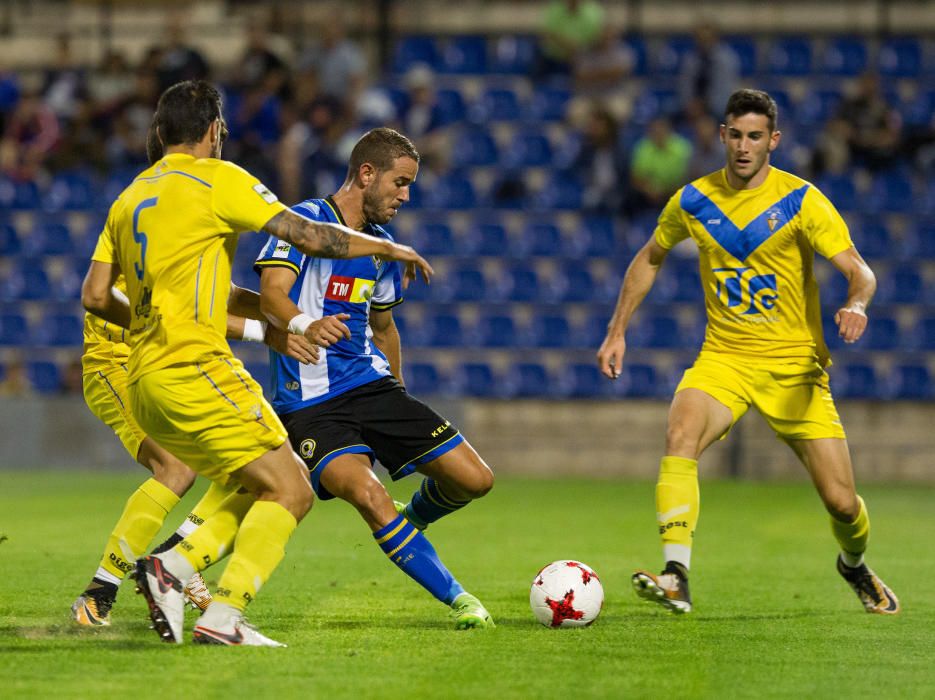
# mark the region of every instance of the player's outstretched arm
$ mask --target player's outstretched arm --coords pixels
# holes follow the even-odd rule
[[[81,296],[82,304],[87,311],[109,322],[124,328],[129,328],[131,319],[128,297],[112,287],[120,273],[120,267],[116,264],[92,260],[88,272],[82,285]]]
[[[863,335],[868,322],[866,310],[876,290],[876,279],[874,273],[860,255],[854,246],[830,258],[831,263],[848,279],[848,295],[844,305],[836,312],[834,320],[838,327],[839,336],[847,343],[853,343]]]
[[[288,295],[297,277],[296,273],[291,269],[282,267],[266,267],[261,270],[261,285],[260,302],[261,310],[273,327],[305,339],[316,346],[329,347],[342,339],[350,339],[351,332],[344,322],[350,318],[349,314],[342,313],[328,316],[316,320],[301,311]]]
[[[641,249],[632,260],[625,274],[614,313],[608,325],[607,334],[597,354],[598,365],[603,375],[611,379],[616,379],[619,375],[626,349],[625,334],[632,315],[652,287],[659,269],[669,251],[659,245],[653,236]]]
[[[285,210],[276,215],[263,226],[263,230],[293,245],[304,254],[317,257],[346,259],[374,255],[387,260],[395,260],[405,263],[404,287],[419,274],[429,283],[434,270],[413,248],[387,240],[367,235],[337,224],[313,221],[290,210]]]

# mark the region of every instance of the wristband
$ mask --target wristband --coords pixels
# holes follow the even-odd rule
[[[291,319],[288,324],[287,332],[297,335],[303,335],[307,329],[314,321],[312,317],[304,313],[300,313]]]
[[[244,322],[243,340],[250,342],[264,342],[267,327],[267,322],[253,319],[245,319]]]

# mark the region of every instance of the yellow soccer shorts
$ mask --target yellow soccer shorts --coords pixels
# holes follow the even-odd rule
[[[260,387],[235,357],[210,359],[201,363],[171,366],[142,375],[129,389],[132,411],[141,427],[162,446],[201,475],[223,485],[232,479],[232,474],[250,462],[287,441],[287,433],[270,405],[264,398]]]
[[[752,358],[702,351],[694,364],[685,373],[675,392],[689,388],[700,389],[731,409],[734,424],[752,405],[760,412],[779,438],[786,440],[833,438],[846,438],[845,433],[830,391],[828,375],[816,361],[757,360]]]
[[[137,460],[141,442],[146,438],[146,434],[138,424],[131,413],[127,381],[128,373],[125,365],[115,364],[93,372],[88,372],[83,375],[83,394],[86,402],[92,413],[113,430],[133,459]]]

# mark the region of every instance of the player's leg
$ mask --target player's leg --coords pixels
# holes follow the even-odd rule
[[[466,506],[473,500],[483,497],[492,489],[494,481],[493,472],[468,442],[465,440],[432,461],[418,466],[417,471],[425,476],[419,488],[414,493],[409,503],[403,507],[403,514],[420,529]]]
[[[402,515],[397,513],[393,500],[373,472],[369,455],[345,452],[320,467],[319,483],[328,493],[348,502],[356,508],[370,528],[377,544],[396,566],[445,605],[452,606],[456,616],[464,605],[464,589],[439,558],[436,551],[424,534],[420,532]],[[493,626],[488,614],[471,616],[459,615],[455,625],[460,628]],[[453,605],[460,598],[459,606]]]
[[[865,564],[864,559],[870,532],[870,522],[868,512],[863,500],[856,491],[852,464],[846,440],[841,438],[786,440],[808,471],[831,519],[832,532],[841,549],[837,562],[838,571],[856,593],[868,612],[894,615],[900,609],[898,599],[879,577]]]
[[[700,495],[697,467],[697,461],[704,450],[723,435],[735,421],[735,415],[729,407],[706,392],[695,388],[686,388],[676,393],[670,407],[667,424],[665,455],[661,460],[658,479],[655,491],[657,519],[665,565],[660,575],[638,570],[633,577],[634,588],[641,597],[658,602],[674,612],[682,613],[691,611],[691,601],[688,584],[693,538],[699,515]]]

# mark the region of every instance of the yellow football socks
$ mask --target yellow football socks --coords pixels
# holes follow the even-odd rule
[[[129,498],[122,514],[108,540],[100,568],[121,581],[135,566],[135,560],[142,555],[161,528],[169,511],[179,502],[180,498],[172,491],[154,478],[150,478],[139,487]]]
[[[657,519],[664,552],[665,561],[677,561],[687,569],[690,565],[692,541],[699,514],[699,490],[697,470],[697,460],[671,456],[664,456],[661,461],[659,476],[656,488],[656,497]]]
[[[218,584],[215,600],[241,610],[250,602],[283,558],[286,543],[297,526],[297,520],[280,504],[269,501],[257,501],[244,518],[234,544],[234,552]]]
[[[233,493],[236,488],[230,485],[224,486],[211,482],[209,488],[188,514],[185,521],[176,531],[183,538],[191,534],[198,527],[203,524],[205,520],[216,512],[224,500]]]
[[[858,495],[859,509],[857,517],[850,523],[844,522],[831,517],[832,531],[842,550],[842,555],[845,564],[852,567],[860,565],[869,540],[870,523],[868,513],[862,498]]]
[[[256,499],[250,493],[232,493],[228,490],[228,495],[218,506],[213,514],[207,517],[201,525],[165,555],[161,555],[170,571],[177,572],[173,567],[176,561],[174,555],[179,555],[191,565],[195,571],[200,571],[223,558],[230,553],[238,529]]]

